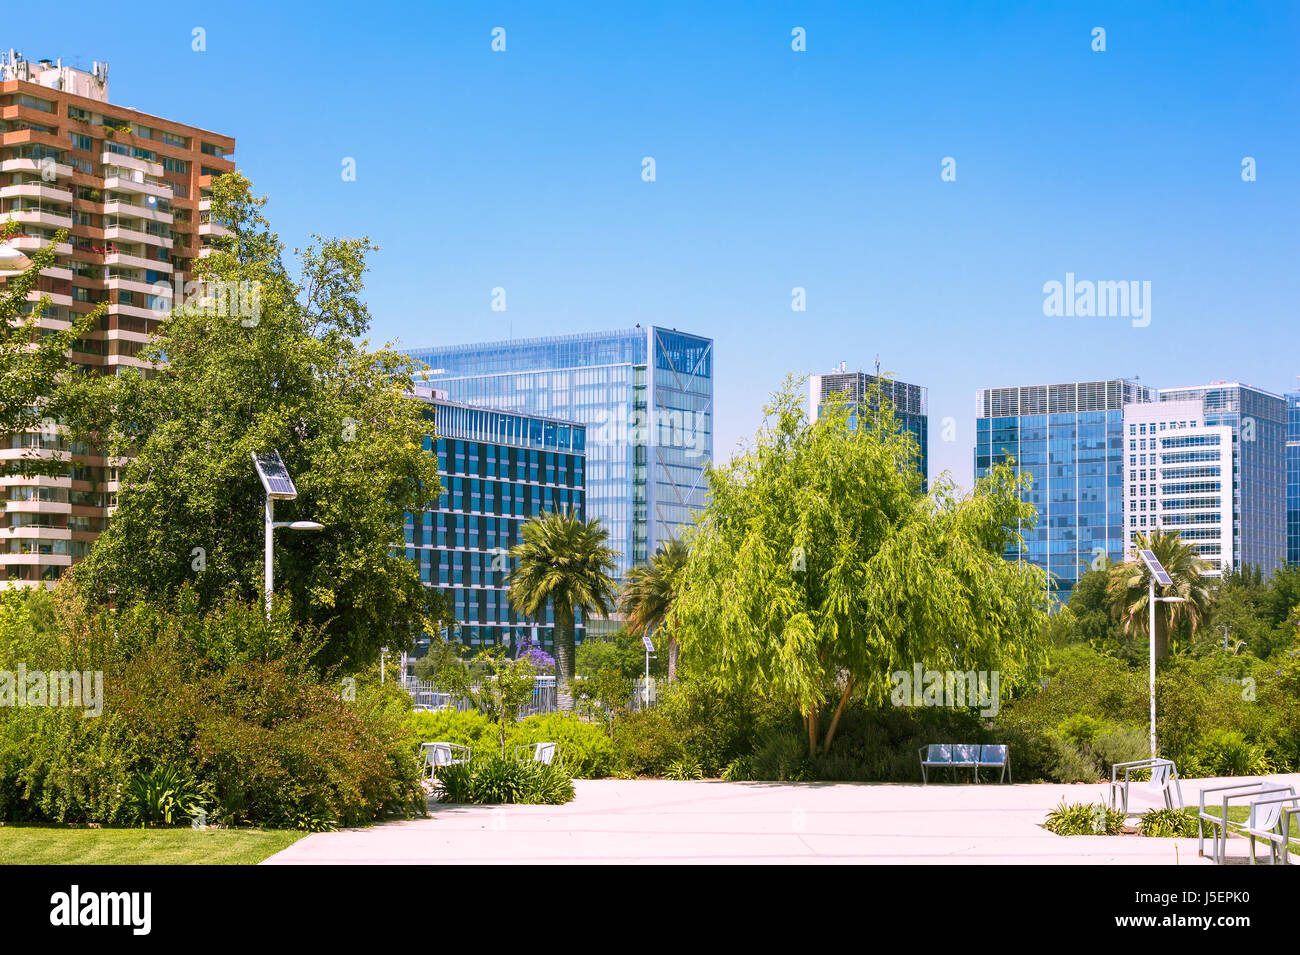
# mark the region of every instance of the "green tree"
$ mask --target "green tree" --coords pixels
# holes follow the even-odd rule
[[[60,230],[49,244],[12,264],[0,260],[0,267],[22,265],[22,271],[6,276],[0,286],[0,434],[6,435],[37,430],[43,433],[38,448],[56,452],[50,455],[34,453],[0,462],[0,475],[62,474],[68,465],[58,452],[58,431],[66,410],[64,406],[65,388],[77,370],[67,355],[75,341],[95,328],[105,309],[103,303],[85,315],[74,315],[68,329],[41,328],[40,319],[50,303],[48,295],[29,303],[27,295],[37,288],[41,272],[55,263],[57,245],[66,241],[68,232]],[[0,248],[19,231],[19,224],[9,222],[0,227]]]
[[[766,409],[766,420],[751,450],[708,472],[710,499],[691,547],[676,608],[683,649],[714,686],[794,705],[803,717],[810,758],[828,750],[848,700],[884,701],[891,687],[891,674],[921,664],[928,670],[1000,670],[1003,687],[1024,682],[1041,663],[1043,624],[1049,599],[1042,570],[1002,559],[1019,520],[1032,526],[1035,509],[1020,499],[1029,476],[1017,477],[1008,465],[999,467],[968,496],[958,497],[951,482],[940,478],[927,496],[913,467],[915,440],[899,427],[889,403],[879,397],[869,406],[880,409],[870,428],[855,427],[847,407],[835,401],[815,423],[807,422],[803,384],[790,379]],[[829,722],[823,734],[821,717],[829,707]]]
[[[625,582],[620,597],[620,609],[627,617],[627,629],[635,635],[642,636],[657,630],[666,634],[669,682],[676,681],[679,646],[671,615],[681,573],[689,554],[689,547],[681,539],[671,538],[660,545],[648,563],[631,569]]]
[[[423,586],[401,548],[405,512],[419,512],[440,494],[435,457],[428,450],[429,425],[422,403],[408,394],[412,364],[396,352],[353,341],[368,327],[369,315],[361,296],[366,254],[374,248],[367,239],[324,239],[300,254],[302,274],[292,278],[282,261],[283,246],[264,220],[247,179],[232,173],[213,182],[213,215],[232,231],[199,266],[209,300],[178,303],[143,356],[153,364],[146,374],[125,368],[118,376],[84,381],[76,400],[78,429],[114,457],[130,459],[122,475],[116,515],[77,572],[96,596],[126,604],[191,583],[203,608],[232,595],[260,601],[263,587],[263,494],[250,455],[278,448],[297,486],[298,498],[276,505],[277,520],[310,519],[326,525],[317,533],[278,532],[275,541],[275,586],[289,598],[294,619],[319,627],[327,638],[319,663],[360,669],[374,661],[381,647],[408,650],[417,632],[435,633],[446,606],[436,591]]]
[[[537,670],[528,659],[513,659],[508,656],[506,648],[498,645],[486,648],[478,653],[465,667],[445,667],[441,686],[455,696],[471,700],[477,709],[497,724],[501,757],[505,757],[505,740],[508,727],[517,721],[519,709],[531,702],[535,691]]]
[[[616,568],[615,552],[607,546],[608,534],[597,519],[586,521],[569,510],[537,514],[522,527],[523,541],[509,552],[516,564],[508,579],[510,604],[519,612],[534,619],[542,615],[549,603],[553,612],[558,704],[561,710],[573,710],[572,682],[575,672],[575,613],[607,615],[616,600],[617,590],[611,575]]]
[[[1071,636],[1074,641],[1087,643],[1097,650],[1134,663],[1140,656],[1132,638],[1114,618],[1111,612],[1111,602],[1108,590],[1112,562],[1106,557],[1097,566],[1089,568],[1079,579],[1072,590],[1068,606],[1070,613]]]
[[[1155,617],[1155,646],[1157,659],[1169,655],[1171,630],[1184,627],[1188,637],[1194,636],[1204,622],[1213,599],[1213,592],[1207,579],[1201,575],[1209,566],[1198,557],[1194,546],[1182,541],[1179,533],[1157,529],[1148,534],[1140,533],[1135,536],[1134,549],[1150,549],[1170,576],[1172,583],[1169,587],[1156,586],[1157,597],[1175,596],[1185,598],[1181,603],[1158,602]],[[1136,560],[1111,565],[1108,587],[1114,617],[1121,622],[1125,633],[1131,637],[1149,630],[1149,572],[1144,562]]]

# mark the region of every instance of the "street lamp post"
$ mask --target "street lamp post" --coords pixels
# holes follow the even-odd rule
[[[253,454],[256,470],[266,493],[264,517],[264,590],[266,618],[269,622],[271,617],[273,586],[273,531],[280,528],[302,531],[317,531],[323,529],[323,525],[313,521],[300,521],[278,522],[274,521],[274,500],[294,500],[297,495],[296,489],[278,452],[273,450],[261,455]]]
[[[1150,754],[1152,759],[1157,759],[1156,710],[1156,689],[1155,685],[1156,671],[1156,602],[1172,603],[1184,602],[1186,598],[1178,597],[1157,597],[1155,591],[1156,583],[1166,586],[1172,585],[1172,579],[1151,550],[1139,550],[1139,555],[1147,566],[1149,573],[1149,686],[1150,708]]]

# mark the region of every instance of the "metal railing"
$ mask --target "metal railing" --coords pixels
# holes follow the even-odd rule
[[[431,682],[406,678],[402,685],[411,694],[413,703],[417,708],[435,711],[449,711],[465,712],[476,708],[473,699],[438,690]],[[554,676],[537,676],[535,682],[532,699],[518,709],[518,717],[523,718],[528,716],[554,712],[558,709],[555,680]],[[475,684],[471,691],[476,694],[481,690],[481,684]]]

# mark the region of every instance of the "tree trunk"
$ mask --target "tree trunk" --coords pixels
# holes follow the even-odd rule
[[[818,727],[819,727],[818,711],[815,709],[805,716],[808,737],[809,749],[809,759],[815,759],[817,755]]]
[[[575,622],[573,609],[569,607],[554,606],[554,643],[556,666],[557,708],[563,712],[571,712],[574,708],[572,685],[575,673]]]
[[[849,677],[833,716],[827,732],[822,752],[829,752],[839,721],[856,683],[853,677]]]
[[[668,641],[668,663],[667,678],[670,683],[675,682],[677,673],[679,645],[675,635],[670,635]]]
[[[1169,654],[1169,624],[1164,606],[1158,605],[1156,613],[1155,628],[1155,651],[1157,659],[1165,659]]]

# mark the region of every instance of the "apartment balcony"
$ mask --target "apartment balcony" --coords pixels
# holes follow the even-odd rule
[[[225,237],[234,235],[232,231],[219,223],[213,222],[201,222],[198,230],[200,237]]]
[[[118,276],[106,278],[105,287],[110,290],[125,291],[148,296],[163,294],[150,283],[143,280]],[[167,294],[170,294],[171,286],[167,284]]]
[[[101,162],[105,165],[134,170],[152,177],[160,177],[165,173],[162,164],[126,155],[106,151],[101,154]]]
[[[199,204],[199,210],[202,214],[210,211],[212,207],[212,199],[210,196],[201,197]]]
[[[112,302],[108,304],[108,315],[118,315],[157,321],[166,315],[161,315],[154,309],[141,304],[129,304],[118,302]],[[107,364],[116,364],[115,359],[122,356],[108,356]],[[119,330],[116,336],[124,338],[128,333]],[[138,367],[146,367],[142,362]]]
[[[137,230],[121,225],[116,225],[104,228],[104,236],[106,241],[118,241],[162,247],[170,250],[173,245],[172,239]]]
[[[45,240],[38,237],[19,234],[8,240],[8,244],[26,253],[30,253],[46,247],[49,243]],[[67,256],[72,254],[73,247],[71,242],[61,242],[54,247],[57,255]]]
[[[57,179],[66,179],[71,177],[73,173],[73,166],[56,162],[45,164],[43,160],[23,157],[0,160],[0,173],[29,173],[42,178],[46,168],[53,170]]]
[[[73,303],[72,295],[49,291],[42,291],[34,289],[26,295],[26,301],[36,302],[44,298],[48,299],[50,304],[71,307]],[[40,325],[45,326],[45,319],[42,319]]]
[[[104,183],[104,191],[121,192],[136,195],[149,195],[170,200],[173,194],[169,184],[148,181],[142,174],[137,172],[132,175],[112,175],[105,178]]]
[[[6,218],[18,223],[43,226],[55,229],[71,229],[73,224],[70,213],[64,214],[44,209],[17,209],[5,212],[0,212],[0,218]]]
[[[25,198],[37,200],[46,200],[70,205],[74,199],[71,191],[43,181],[37,181],[0,186],[0,199],[12,199]]]
[[[126,268],[150,269],[161,272],[172,273],[175,269],[170,261],[157,260],[151,259],[138,255],[119,251],[110,253],[105,256],[103,261],[105,265]]]
[[[171,213],[159,209],[154,206],[133,204],[122,200],[112,200],[104,204],[104,215],[109,216],[124,216],[169,224],[173,223],[173,217]]]

